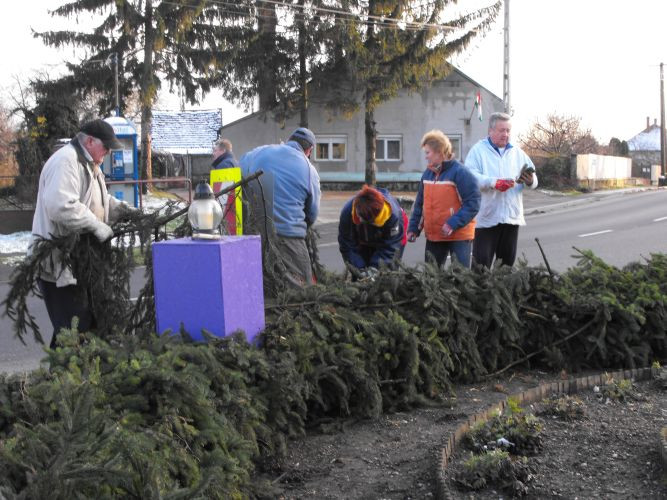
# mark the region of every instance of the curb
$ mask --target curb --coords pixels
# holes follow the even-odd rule
[[[600,198],[594,197],[587,197],[585,198],[581,198],[573,199],[562,202],[535,207],[525,208],[525,217],[543,214],[559,209],[591,203],[600,201]]]
[[[526,206],[526,197],[524,197],[524,215],[527,217],[549,212],[557,209],[566,208],[583,204],[597,202],[602,200],[607,197],[616,196],[640,192],[651,191],[657,191],[667,189],[666,187],[646,186],[644,187],[639,187],[605,191],[595,191],[587,195],[566,200],[566,201],[539,206],[534,207]],[[551,194],[544,192],[550,196],[566,196],[561,194]]]
[[[647,367],[638,369],[624,370],[609,373],[605,372],[595,375],[543,384],[525,391],[507,396],[504,400],[470,417],[451,434],[447,442],[436,458],[436,486],[435,497],[441,500],[456,500],[456,496],[452,495],[445,477],[445,472],[454,452],[468,430],[478,422],[485,422],[492,413],[497,411],[502,412],[505,408],[509,399],[515,399],[522,404],[532,403],[543,399],[553,394],[573,394],[590,387],[604,385],[607,378],[611,377],[617,380],[630,379],[639,381],[650,380],[654,373],[654,368]],[[663,464],[663,470],[667,475],[667,427],[663,427],[660,432],[661,446],[660,451]]]

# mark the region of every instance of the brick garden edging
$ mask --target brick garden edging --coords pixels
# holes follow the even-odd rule
[[[485,421],[495,412],[502,412],[507,405],[507,401],[511,398],[516,400],[521,404],[529,404],[546,398],[553,394],[575,394],[581,390],[591,387],[604,385],[607,379],[611,377],[616,380],[631,379],[639,381],[650,380],[655,370],[649,367],[644,368],[606,372],[595,375],[547,383],[507,397],[498,403],[470,417],[451,434],[445,446],[440,452],[438,457],[436,474],[437,480],[436,492],[437,498],[444,500],[451,500],[455,498],[450,492],[445,477],[445,471],[455,450],[465,435],[476,423]],[[663,464],[663,469],[667,474],[667,427],[663,427],[660,433],[660,451]]]

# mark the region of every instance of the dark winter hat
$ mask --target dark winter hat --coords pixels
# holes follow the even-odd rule
[[[302,139],[308,142],[311,146],[315,146],[316,140],[314,133],[310,129],[303,127],[299,127],[291,134],[290,138],[297,138]]]
[[[118,140],[111,125],[102,119],[97,119],[86,123],[81,127],[80,131],[88,135],[96,138],[102,141],[102,142],[107,149],[123,149],[122,145]]]

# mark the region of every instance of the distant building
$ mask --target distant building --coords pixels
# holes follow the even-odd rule
[[[441,129],[452,141],[456,158],[462,161],[474,143],[487,135],[489,114],[504,109],[503,100],[458,70],[454,69],[447,77],[420,91],[402,91],[394,98],[380,105],[376,110],[378,180],[418,180],[425,167],[424,157],[420,144],[423,134],[432,129]],[[315,133],[318,143],[312,159],[323,181],[362,180],[365,170],[365,128],[363,108],[351,116],[328,110],[322,105],[323,99],[313,94],[310,103],[308,117],[310,129]],[[287,140],[289,135],[298,125],[299,114],[279,124],[260,111],[225,125],[221,134],[232,141],[237,157],[259,145],[277,143]],[[475,106],[478,91],[481,95],[482,121]]]
[[[153,111],[153,117],[151,130],[152,142],[152,149],[156,155],[154,162],[154,173],[157,166],[160,176],[184,176],[192,178],[208,177],[208,173],[210,169],[212,146],[217,138],[222,125],[222,116],[220,108],[215,110],[167,111]]]
[[[629,154],[633,162],[632,173],[633,177],[644,177],[651,178],[651,165],[660,165],[661,161],[660,132],[661,127],[657,123],[657,118],[651,126],[649,123],[649,118],[647,117],[646,127],[647,128],[627,141],[628,143]]]

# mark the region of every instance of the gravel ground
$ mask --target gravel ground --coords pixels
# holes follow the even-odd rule
[[[468,416],[487,408],[511,393],[516,393],[549,381],[558,380],[560,375],[529,371],[481,384],[457,386],[456,396],[445,405],[386,415],[375,421],[340,421],[338,428],[325,433],[312,430],[306,438],[290,444],[288,458],[272,474],[261,476],[272,481],[279,499],[425,499],[437,497],[436,470],[440,452],[449,436]],[[535,460],[538,467],[530,498],[667,498],[662,478],[657,446],[660,427],[666,425],[665,392],[652,385],[643,383],[639,386],[642,396],[638,401],[600,403],[594,396],[583,398],[589,408],[587,418],[569,423],[546,417],[545,450]],[[501,498],[504,494],[491,490],[469,494],[453,489],[453,498]],[[448,473],[460,466],[459,451]]]

